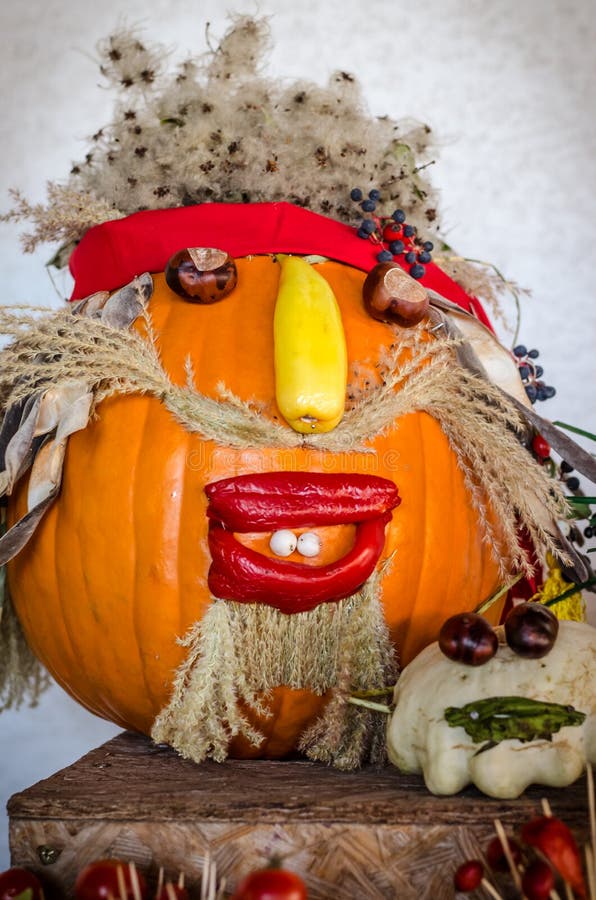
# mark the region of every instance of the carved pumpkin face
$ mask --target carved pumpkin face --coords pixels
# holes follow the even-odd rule
[[[137,395],[104,399],[89,426],[69,439],[60,497],[46,514],[33,538],[9,567],[10,586],[29,644],[61,685],[88,709],[125,727],[149,732],[155,716],[168,702],[174,673],[186,653],[177,641],[213,602],[206,579],[214,557],[209,545],[209,501],[204,487],[235,477],[277,473],[290,498],[305,473],[321,473],[321,504],[340,479],[374,476],[397,485],[402,504],[381,516],[381,544],[371,566],[379,572],[382,562],[394,553],[392,565],[382,571],[380,585],[385,619],[403,664],[433,639],[445,617],[471,608],[495,589],[499,576],[453,453],[438,423],[425,413],[412,412],[366,438],[362,450],[326,450],[305,439],[290,447],[231,447],[187,431],[155,397]],[[221,385],[252,407],[255,420],[289,429],[276,406],[273,321],[281,268],[274,256],[237,257],[238,285],[223,301],[206,306],[185,302],[168,287],[163,274],[156,274],[149,309],[163,366],[176,384],[185,384],[187,360],[191,362],[197,389],[216,399]],[[365,272],[340,262],[324,261],[315,267],[330,285],[339,304],[348,356],[347,410],[379,385],[391,351],[400,342],[399,331],[368,316],[361,299]],[[361,530],[357,514],[341,522],[341,515],[307,528],[290,516],[276,522],[274,502],[269,510],[270,528],[231,535],[239,552],[261,561],[274,557],[269,541],[276,530],[316,533],[321,550],[312,557],[295,551],[287,559],[294,574],[320,573],[325,567],[340,578],[360,540],[365,550],[372,538]],[[267,739],[257,751],[238,741],[232,750],[241,754],[283,755],[295,745],[301,731],[323,706],[326,697],[278,686],[270,700],[276,715],[258,723]],[[10,514],[17,518],[25,513],[25,488],[19,487]]]
[[[173,673],[184,655],[176,641],[212,602],[206,581],[210,563],[206,485],[231,477],[262,472],[318,472],[349,477],[361,472],[388,479],[398,486],[402,502],[387,525],[383,557],[396,553],[395,561],[382,583],[383,604],[390,633],[405,662],[433,638],[445,616],[472,606],[495,588],[496,568],[485,545],[454,456],[438,424],[426,414],[411,413],[369,444],[375,452],[326,452],[309,447],[237,449],[207,441],[185,431],[156,399],[135,396],[108,399],[99,406],[97,419],[70,440],[60,500],[51,509],[29,545],[11,565],[11,587],[30,643],[58,681],[88,708],[123,725],[146,731],[167,700]],[[185,360],[190,356],[198,388],[214,397],[220,382],[241,398],[263,406],[261,416],[281,419],[275,403],[272,326],[280,266],[268,256],[238,260],[239,285],[223,302],[203,307],[186,303],[168,288],[162,275],[155,276],[150,309],[163,363],[173,380],[183,383]],[[361,302],[364,274],[343,264],[327,262],[317,266],[332,287],[340,306],[352,375],[352,389],[361,392],[378,382],[378,365],[396,336],[393,329],[368,317]],[[321,553],[312,558],[293,553],[295,565],[318,568],[345,558],[354,542],[355,524],[336,522],[313,529],[297,528],[296,533],[315,531],[321,539]],[[271,531],[241,535],[242,544],[269,558]],[[275,726],[285,738],[289,727],[281,721]],[[308,716],[313,712],[303,697],[298,698]],[[24,500],[23,491],[17,500],[17,515]]]

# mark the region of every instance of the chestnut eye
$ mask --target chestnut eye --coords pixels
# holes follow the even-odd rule
[[[472,666],[479,666],[485,664],[498,652],[498,637],[486,619],[474,613],[461,613],[453,616],[446,620],[440,630],[438,641],[440,650],[451,660]]]
[[[523,602],[514,607],[505,621],[505,634],[508,645],[517,655],[529,659],[540,659],[549,653],[553,647],[556,640],[559,628],[559,621],[549,608],[537,602]]]
[[[234,260],[224,251],[213,248],[185,248],[173,255],[168,262],[165,271],[165,278],[170,289],[189,302],[204,304],[212,304],[226,297],[234,288],[237,282],[237,270]]]
[[[272,534],[269,544],[271,550],[276,556],[285,557],[291,555],[297,547],[297,538],[293,532],[287,529],[281,529]]]
[[[321,547],[321,541],[318,535],[313,532],[305,532],[299,536],[297,543],[297,549],[300,554],[305,557],[315,557],[320,553]]]
[[[393,262],[378,263],[369,273],[363,285],[363,297],[365,306],[370,315],[377,320],[398,324],[402,327],[411,327],[419,323],[427,313],[429,304],[428,294],[423,286]]]

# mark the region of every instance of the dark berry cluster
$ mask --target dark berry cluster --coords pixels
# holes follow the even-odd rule
[[[558,465],[550,454],[551,450],[549,444],[540,434],[535,434],[532,443],[532,450],[537,460],[546,467],[552,477],[564,483],[566,489],[569,493],[570,510],[573,518],[566,522],[567,536],[570,541],[582,547],[585,537],[588,541],[596,536],[596,513],[592,513],[589,503],[587,502],[578,477],[574,473],[574,468],[565,460],[561,460]],[[582,520],[588,523],[583,529],[583,535],[579,524]]]
[[[408,267],[409,274],[416,279],[421,279],[425,273],[425,264],[431,262],[432,242],[420,240],[415,227],[406,223],[406,216],[404,210],[396,209],[390,217],[376,215],[377,204],[380,199],[380,193],[377,189],[370,190],[366,198],[360,188],[354,188],[350,195],[352,200],[358,203],[362,211],[368,215],[364,217],[357,231],[358,237],[372,242],[380,247],[377,257],[379,262],[390,262],[400,256]]]
[[[555,476],[564,483],[566,488],[571,493],[570,502],[571,513],[574,521],[568,522],[569,530],[568,539],[583,547],[585,537],[588,541],[596,536],[596,513],[593,513],[581,487],[579,478],[574,474],[574,469],[567,461],[562,460],[555,472]],[[581,532],[579,523],[583,520],[588,522],[583,530],[583,538]]]
[[[542,378],[544,369],[534,361],[539,357],[539,352],[536,348],[528,350],[525,345],[519,344],[512,350],[518,367],[520,376],[524,384],[527,396],[533,404],[537,401],[544,401],[555,396],[556,390],[553,386],[546,385]]]

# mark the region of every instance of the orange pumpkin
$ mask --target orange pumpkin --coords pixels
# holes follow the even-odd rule
[[[284,451],[275,448],[235,450],[186,431],[154,397],[130,396],[104,399],[89,426],[69,439],[61,493],[25,549],[9,565],[10,589],[29,644],[61,686],[88,709],[123,726],[149,733],[155,716],[168,702],[173,676],[186,651],[176,642],[213,602],[206,584],[209,565],[206,483],[254,471],[279,470],[370,473],[390,479],[397,484],[402,500],[387,526],[383,558],[396,551],[395,564],[381,577],[382,604],[390,633],[404,664],[434,638],[445,617],[472,607],[496,588],[499,570],[485,542],[454,455],[438,423],[425,413],[409,413],[371,443],[374,453],[332,453],[304,447]],[[214,398],[219,381],[240,397],[263,405],[263,415],[281,418],[275,404],[272,324],[280,267],[270,256],[237,258],[238,286],[224,301],[203,307],[187,303],[169,289],[162,274],[155,275],[150,311],[163,364],[174,383],[185,383],[185,360],[191,356],[197,388]],[[328,260],[315,266],[332,287],[341,310],[350,362],[374,379],[376,365],[395,338],[395,329],[368,316],[361,299],[365,272]],[[276,714],[258,723],[266,738],[258,751],[237,740],[233,753],[280,756],[292,749],[305,726],[320,710],[326,698],[280,686],[269,700]],[[353,539],[353,525],[327,527],[324,558],[303,561],[316,566],[342,556]],[[26,512],[26,485],[21,483],[11,502],[10,515],[13,520]],[[251,538],[260,552],[268,554],[267,534]]]

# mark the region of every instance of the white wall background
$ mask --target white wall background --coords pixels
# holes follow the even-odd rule
[[[525,304],[521,340],[540,349],[547,381],[558,388],[557,398],[541,406],[542,413],[596,431],[596,405],[594,401],[596,329],[596,217],[593,212],[596,191],[596,0],[407,0],[301,0],[264,0],[258,5],[247,0],[202,0],[103,0],[98,6],[67,0],[31,0],[25,3],[3,4],[0,13],[0,154],[0,209],[8,207],[7,188],[19,185],[31,200],[43,200],[45,180],[67,176],[71,161],[84,155],[85,139],[109,118],[110,97],[100,89],[92,48],[123,19],[144,24],[148,34],[186,52],[205,50],[204,23],[210,20],[213,35],[223,34],[226,10],[270,15],[275,44],[269,71],[277,77],[306,76],[321,83],[338,67],[358,74],[373,112],[415,116],[430,123],[441,141],[440,159],[432,174],[441,191],[443,216],[452,244],[464,255],[491,261],[534,294]],[[85,713],[54,687],[36,710],[2,714],[0,721],[0,809],[11,794],[48,775],[117,732],[114,727]],[[21,255],[15,226],[0,226],[1,302],[58,303],[58,298],[44,269],[50,247],[28,258]],[[0,818],[0,870],[8,866],[6,821]]]

